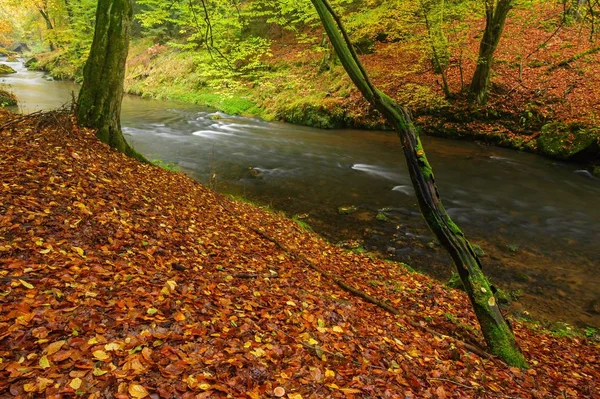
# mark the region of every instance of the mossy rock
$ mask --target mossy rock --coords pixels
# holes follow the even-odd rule
[[[319,128],[328,129],[348,127],[345,110],[342,107],[340,102],[330,99],[314,99],[306,100],[302,99],[285,106],[278,110],[277,114],[278,118],[285,122]]]
[[[16,70],[15,70],[11,67],[5,64],[1,64],[0,62],[0,74],[11,74],[16,73]]]
[[[343,215],[347,215],[352,214],[358,211],[358,207],[354,205],[349,205],[345,206],[342,206],[338,207],[338,214]]]
[[[6,61],[9,62],[18,62],[18,61],[17,57],[13,55],[10,55],[8,56]]]
[[[38,62],[38,60],[36,57],[32,57],[24,63],[24,65],[26,68],[30,68],[35,67],[35,66]]]
[[[0,89],[0,106],[12,106],[17,105],[17,100],[15,96],[11,93],[4,90]]]
[[[591,162],[600,159],[600,128],[585,126],[575,123],[568,124],[557,122],[544,125],[537,141],[539,151],[546,155],[559,159],[568,161]]]
[[[592,174],[597,177],[600,177],[600,165],[596,165],[592,167]]]

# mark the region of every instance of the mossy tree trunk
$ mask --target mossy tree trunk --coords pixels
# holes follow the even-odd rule
[[[478,59],[476,69],[470,87],[470,97],[471,101],[479,105],[483,105],[487,102],[489,91],[489,86],[492,68],[493,56],[497,48],[500,41],[508,13],[512,7],[514,0],[485,0],[486,22],[484,33],[480,45]]]
[[[528,366],[509,326],[503,316],[489,284],[482,271],[481,264],[475,252],[462,232],[452,220],[445,210],[436,187],[433,172],[411,119],[410,112],[374,86],[371,82],[357,55],[339,18],[326,0],[311,0],[317,11],[342,64],[352,80],[367,100],[384,115],[389,122],[393,125],[401,140],[403,150],[421,211],[427,223],[442,245],[449,253],[453,260],[473,306],[487,344],[491,353],[497,355],[511,365],[521,367]]]
[[[80,125],[98,130],[96,136],[116,150],[139,159],[143,159],[125,140],[121,128],[120,119],[126,61],[128,53],[129,41],[133,12],[131,0],[99,0],[97,5],[95,31],[89,57],[84,68],[84,81],[79,93],[77,108],[77,117]]]

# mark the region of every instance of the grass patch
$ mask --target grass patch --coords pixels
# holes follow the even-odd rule
[[[159,159],[155,159],[150,162],[154,165],[171,172],[178,172],[180,171],[179,167],[177,163],[173,163],[171,162],[167,163]]]

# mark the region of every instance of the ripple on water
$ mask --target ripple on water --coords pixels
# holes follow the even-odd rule
[[[227,132],[221,132],[210,130],[201,130],[199,131],[193,132],[192,135],[200,137],[212,139],[216,139],[220,137],[221,136],[235,136],[235,134]]]
[[[376,165],[362,164],[353,164],[351,169],[369,174],[375,176],[381,177],[390,180],[394,180],[396,181],[401,180],[401,175],[397,173],[392,172],[388,170],[384,167]]]
[[[414,190],[412,186],[404,185],[399,185],[392,188],[392,191],[399,192],[409,196],[414,196],[415,194]]]

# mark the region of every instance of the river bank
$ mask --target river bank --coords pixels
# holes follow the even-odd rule
[[[448,281],[453,266],[425,225],[418,211],[396,137],[387,133],[361,130],[323,130],[237,117],[185,104],[125,96],[122,113],[122,124],[129,141],[149,159],[175,165],[198,180],[221,192],[244,197],[261,204],[266,204],[308,224],[331,242],[348,249],[376,252],[383,258],[406,263],[442,281]],[[600,209],[596,206],[600,187],[589,173],[574,165],[548,161],[533,155],[473,143],[423,137],[445,205],[467,234],[487,255],[483,261],[496,286],[520,298],[510,304],[511,311],[520,316],[544,321],[544,327],[563,331],[565,322],[583,328],[600,327],[599,266],[600,254],[594,238],[600,234]],[[19,96],[22,111],[52,110],[69,101],[78,86],[66,81],[53,81],[40,72],[28,71],[22,64],[11,63],[19,72],[6,80]]]
[[[394,42],[374,41],[362,58],[375,83],[397,100],[413,110],[418,124],[424,133],[447,138],[471,140],[544,155],[550,158],[584,163],[595,174],[600,173],[600,131],[597,124],[600,99],[600,83],[597,72],[600,62],[597,52],[583,56],[591,45],[581,40],[580,31],[574,26],[561,26],[554,35],[545,25],[530,19],[531,10],[516,10],[514,16],[508,21],[505,36],[498,50],[489,102],[485,107],[474,107],[469,104],[465,90],[474,69],[478,45],[476,30],[482,28],[476,24],[459,57],[450,59],[447,77],[451,96],[445,96],[440,85],[440,76],[434,73],[421,45],[410,40]],[[125,85],[128,93],[154,98],[181,101],[215,108],[229,114],[261,117],[266,120],[277,120],[321,128],[386,129],[385,122],[360,96],[335,58],[325,64],[327,49],[298,43],[293,38],[284,37],[274,40],[270,52],[259,69],[239,73],[216,65],[207,51],[186,52],[172,46],[156,44],[145,39],[136,39],[132,42]],[[82,60],[58,51],[52,54],[39,55],[37,66],[59,79],[81,79]],[[539,15],[552,19],[556,10],[556,5],[537,5]]]
[[[517,320],[511,322],[531,368],[524,372],[468,352],[463,343],[481,345],[478,330],[465,295],[394,263],[380,261],[334,247],[282,216],[217,195],[185,176],[140,163],[109,150],[91,132],[72,126],[69,114],[44,114],[22,119],[0,111],[1,176],[5,188],[0,196],[2,215],[0,234],[3,292],[0,296],[0,358],[0,393],[19,395],[118,394],[144,398],[152,392],[162,397],[203,395],[264,397],[286,391],[289,398],[366,396],[447,397],[515,396],[520,397],[597,397],[600,362],[598,344],[581,338],[561,338],[534,330]],[[344,282],[401,310],[401,315],[394,316],[338,287],[327,275],[343,276]],[[317,263],[328,275],[309,267],[310,262]]]

